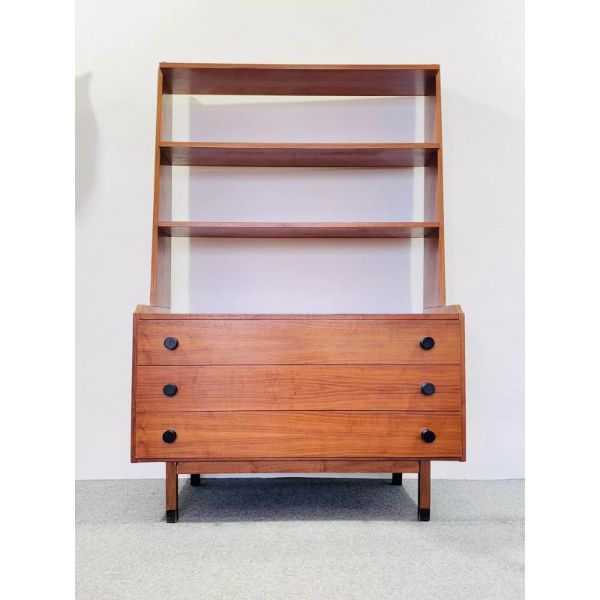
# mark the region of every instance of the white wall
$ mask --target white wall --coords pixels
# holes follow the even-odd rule
[[[135,304],[148,302],[151,234],[156,75],[158,62],[339,63],[440,63],[442,71],[444,135],[447,284],[447,303],[461,303],[467,317],[468,463],[435,463],[432,476],[459,478],[511,478],[524,476],[523,301],[523,111],[522,2],[515,0],[402,1],[312,0],[199,1],[189,0],[79,0],[77,20],[77,428],[77,478],[163,477],[162,464],[129,464],[129,426],[131,354],[131,315]],[[261,308],[278,312],[305,310],[373,312],[414,307],[418,293],[400,287],[399,269],[413,275],[419,268],[418,252],[386,240],[324,241],[256,241],[194,240],[191,257],[176,264],[176,300],[181,305],[191,302],[198,310],[249,311]],[[334,218],[339,208],[368,221],[399,214],[389,190],[402,188],[404,175],[373,172],[358,180],[354,171],[321,172],[307,176],[283,172],[277,189],[310,191],[305,217],[298,213],[299,193],[282,207],[255,191],[253,198],[265,215],[278,209],[272,220],[292,215],[299,220]],[[214,170],[180,184],[190,191],[205,185],[203,199],[238,188],[261,190],[243,169],[224,179]],[[249,217],[253,202],[186,207],[241,220]],[[260,281],[246,294],[243,280],[214,275],[216,260],[241,274],[250,270]],[[321,188],[329,200],[338,186],[346,186],[350,205],[318,201]],[[186,286],[190,268],[198,272],[202,286],[193,297]],[[379,190],[363,208],[361,189]],[[362,279],[368,284],[348,290],[346,283]],[[350,257],[348,270],[340,269]],[[314,295],[301,292],[312,287]]]

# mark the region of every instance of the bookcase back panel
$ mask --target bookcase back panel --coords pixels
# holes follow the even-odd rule
[[[173,120],[164,127],[162,141],[279,142],[361,142],[402,143],[434,141],[434,117],[435,99],[431,97],[320,97],[264,96],[203,96],[176,95],[167,96]]]
[[[332,168],[188,167],[169,167],[172,181],[164,180],[172,200],[171,221],[290,221],[294,222],[347,221],[365,222],[402,221],[423,221],[425,213],[426,173],[435,170],[431,167],[386,169]]]
[[[171,308],[173,312],[246,313],[406,313],[423,312],[423,239],[267,239],[172,238],[172,267]]]

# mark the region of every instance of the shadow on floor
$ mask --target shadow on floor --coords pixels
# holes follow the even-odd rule
[[[416,494],[416,480],[405,481],[403,486],[392,486],[391,481],[378,479],[304,478],[283,477],[285,478],[203,479],[200,487],[192,487],[188,478],[179,489],[179,522],[277,521],[298,520],[416,520],[417,504],[407,492],[406,487]]]

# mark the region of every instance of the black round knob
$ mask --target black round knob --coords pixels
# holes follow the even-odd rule
[[[429,396],[435,393],[436,390],[435,385],[429,382],[425,382],[421,384],[421,391],[424,395]]]
[[[422,430],[421,434],[421,438],[427,443],[432,443],[436,438],[436,436],[434,432],[426,428]]]
[[[432,349],[435,345],[435,340],[431,337],[425,337],[421,339],[420,344],[421,348],[425,349],[423,350],[428,350]]]
[[[163,441],[166,443],[173,443],[176,439],[177,435],[176,431],[172,429],[167,429],[169,430],[164,431],[162,437]]]
[[[175,384],[167,384],[163,387],[163,391],[164,395],[171,397],[175,395],[177,393],[178,389],[177,385]]]
[[[166,337],[164,341],[164,346],[169,350],[174,350],[178,345],[178,341],[176,338],[172,337]]]

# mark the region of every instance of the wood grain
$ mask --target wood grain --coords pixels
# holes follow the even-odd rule
[[[258,313],[254,314],[230,313],[219,314],[203,313],[171,313],[169,309],[164,309],[156,307],[138,305],[139,319],[158,320],[362,320],[366,321],[377,320],[406,320],[417,321],[440,320],[458,320],[460,309],[459,305],[444,307],[436,307],[428,309],[421,313],[367,314],[337,314],[333,313],[327,314],[318,314],[314,313],[306,314],[299,313],[295,314],[262,314]]]
[[[249,411],[236,412],[139,413],[137,417],[136,457],[163,460],[176,460],[284,458],[418,458],[451,457],[458,459],[461,455],[461,419],[458,413],[413,413],[361,411]],[[427,444],[419,436],[424,428],[432,429],[437,435],[435,442]],[[162,441],[162,434],[167,429],[173,429],[178,433],[175,443],[167,444]]]
[[[431,487],[431,464],[429,460],[421,460],[419,463],[418,492],[418,509],[430,509],[431,493],[430,489]]]
[[[141,412],[221,411],[246,410],[392,410],[461,411],[461,368],[457,366],[287,366],[175,366],[171,367],[139,366],[137,376],[137,410]],[[419,388],[423,382],[432,382],[436,388],[435,394],[426,397]],[[165,384],[174,384],[178,387],[175,396],[169,397],[162,392]]]
[[[445,256],[443,186],[442,116],[441,93],[441,77],[439,71],[436,76],[435,111],[435,136],[439,147],[436,164],[436,177],[432,192],[426,190],[425,201],[425,218],[434,219],[439,222],[439,227],[435,234],[427,237],[424,242],[424,272],[423,303],[425,308],[443,306],[446,302],[445,279]]]
[[[439,65],[290,65],[256,64],[207,64],[161,63],[160,68],[164,76],[164,92],[175,94],[242,94],[265,95],[326,95],[377,96],[384,95],[414,96],[433,95],[435,91],[435,75],[439,69]]]
[[[172,199],[171,194],[171,186],[165,186],[162,181],[165,176],[170,178],[170,173],[161,166],[161,155],[160,144],[161,134],[164,128],[164,121],[170,117],[163,114],[165,107],[163,95],[163,77],[162,72],[159,68],[158,79],[156,123],[155,148],[153,220],[151,266],[150,304],[157,306],[169,307],[171,298],[171,240],[159,235],[159,221],[171,218]]]
[[[435,222],[178,222],[166,221],[159,223],[159,235],[174,237],[214,237],[237,238],[400,238],[420,238],[437,233],[439,224]]]
[[[461,338],[461,363],[460,367],[461,377],[461,408],[462,430],[462,454],[460,459],[461,463],[466,461],[466,365],[465,350],[466,340],[465,317],[461,310],[459,314]]]
[[[179,474],[194,474],[198,473],[207,474],[243,473],[384,473],[400,472],[407,473],[419,473],[419,462],[407,460],[354,460],[263,460],[241,461],[211,461],[179,462],[177,468]]]
[[[177,462],[166,462],[166,510],[178,510],[178,481]]]
[[[191,365],[344,364],[423,364],[460,365],[460,333],[458,320],[433,320],[429,321],[409,320],[322,320],[139,320],[137,356],[139,365]],[[420,340],[428,335],[436,340],[433,350],[425,351],[420,346]],[[180,343],[174,351],[166,350],[163,344],[165,337],[176,337]]]
[[[138,380],[137,373],[137,327],[139,320],[139,313],[135,312],[133,316],[133,320],[132,335],[133,339],[132,348],[132,369],[131,392],[131,417],[130,440],[130,458],[131,462],[136,462],[135,455],[135,445],[136,423],[137,406],[136,402],[137,394],[137,384]]]
[[[448,306],[426,307],[423,310],[423,315],[432,315],[436,314],[441,316],[442,315],[453,316],[455,319],[460,317],[457,315],[464,314],[460,305],[446,305]]]
[[[438,148],[437,143],[268,143],[259,143],[183,142],[161,141],[160,146],[161,164],[179,166],[297,167],[417,167],[436,164]]]
[[[170,314],[170,308],[164,307],[160,307],[149,305],[137,305],[135,310],[135,314],[141,315],[142,313],[149,314],[153,315],[158,313],[163,314]]]

